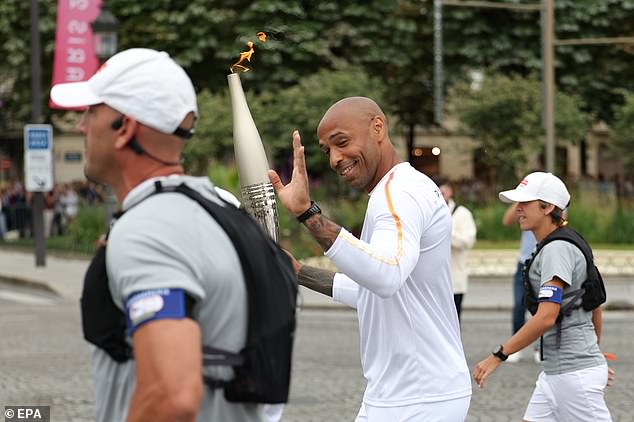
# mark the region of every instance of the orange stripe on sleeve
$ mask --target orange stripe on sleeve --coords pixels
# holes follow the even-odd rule
[[[397,213],[395,212],[389,188],[391,182],[394,176],[394,171],[389,176],[389,177],[384,189],[389,210],[395,222],[397,230],[397,262],[403,254],[403,248],[402,244],[403,238],[403,234],[401,220]]]
[[[394,210],[392,201],[389,189],[389,185],[395,173],[391,173],[386,184],[384,189],[389,210],[395,222],[397,230],[397,249],[395,257],[388,257],[377,254],[369,249],[366,244],[356,238],[346,231],[342,231],[341,238],[358,249],[363,251],[373,258],[389,265],[398,265],[399,261],[403,254],[403,248],[402,244],[403,240],[403,232],[400,218]]]

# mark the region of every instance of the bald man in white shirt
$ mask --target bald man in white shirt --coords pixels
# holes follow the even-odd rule
[[[297,130],[293,134],[294,169],[290,183],[284,185],[275,171],[270,170],[269,175],[283,205],[303,223],[341,272],[335,273],[294,262],[300,284],[326,295],[357,310],[360,329],[362,367],[367,384],[357,421],[417,420],[432,421],[462,421],[466,416],[471,398],[471,383],[462,345],[452,292],[450,267],[451,217],[443,198],[434,182],[399,158],[389,136],[387,119],[378,105],[368,97],[343,98],[328,109],[318,127],[319,146],[329,158],[331,168],[353,187],[365,190],[370,196],[360,239],[322,214],[317,204],[310,199],[303,147]]]

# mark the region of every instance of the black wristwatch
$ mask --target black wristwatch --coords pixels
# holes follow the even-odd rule
[[[311,204],[309,208],[303,213],[296,218],[300,222],[298,223],[303,223],[309,218],[317,214],[321,214],[322,212],[321,208],[313,201],[311,199]]]
[[[502,345],[498,345],[493,349],[492,354],[498,358],[502,361],[506,361],[508,357],[508,355],[504,354]]]

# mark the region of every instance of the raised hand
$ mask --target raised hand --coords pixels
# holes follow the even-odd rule
[[[293,157],[293,170],[291,180],[288,184],[284,185],[279,176],[274,170],[269,170],[268,175],[281,203],[293,216],[299,216],[311,206],[307,173],[304,152],[304,147],[301,143],[300,133],[296,130],[292,133]]]

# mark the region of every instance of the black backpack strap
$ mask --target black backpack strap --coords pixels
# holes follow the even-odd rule
[[[561,339],[561,325],[563,317],[570,316],[573,310],[581,307],[582,298],[585,292],[585,289],[582,288],[574,290],[565,293],[562,299],[569,299],[565,304],[560,307],[560,311],[556,323],[557,327],[556,336],[556,347],[560,349]]]
[[[597,270],[594,265],[592,250],[587,242],[578,232],[571,228],[567,227],[562,227],[557,229],[547,236],[541,243],[543,243],[542,247],[551,242],[557,240],[563,240],[571,243],[581,251],[586,261],[586,279],[591,277],[592,272]],[[582,306],[582,298],[586,289],[581,288],[565,292],[562,299],[570,299],[566,304],[562,306],[560,313],[563,316],[569,316],[573,310]]]
[[[530,268],[535,259],[542,249],[549,243],[556,240],[563,240],[573,244],[580,250],[586,259],[587,269],[587,276],[589,277],[591,271],[596,271],[593,264],[593,256],[590,247],[580,234],[571,228],[567,227],[560,227],[552,232],[538,243],[536,248],[529,259],[526,260],[524,264],[523,278],[525,291],[525,298],[526,306],[532,308],[528,310],[534,315],[537,305],[537,294],[532,288],[528,276]],[[582,289],[571,291],[564,292],[563,298],[567,298],[574,295],[574,299],[569,301],[576,306],[565,309],[564,315],[570,315],[571,311],[581,306],[581,301],[576,300],[582,297],[586,290]]]
[[[220,349],[209,346],[202,346],[203,356],[203,363],[207,365],[239,366],[244,363],[244,358],[240,353],[235,353]]]
[[[241,264],[247,293],[247,329],[245,345],[238,354],[207,346],[203,348],[203,362],[204,366],[221,365],[233,367],[235,377],[230,380],[219,380],[203,375],[204,384],[210,389],[223,388],[226,400],[238,402],[282,403],[288,400],[295,321],[297,282],[290,258],[243,208],[236,207],[215,193],[213,200],[184,184],[176,186],[157,186],[157,192],[178,192],[199,203],[225,232],[233,244]]]
[[[536,249],[529,260],[525,262],[524,280],[525,292],[533,295],[536,303],[536,296],[528,279],[528,271],[534,260],[537,255],[546,244],[556,240],[563,240],[573,244],[583,253],[587,266],[587,277],[590,277],[591,271],[597,271],[594,265],[592,251],[588,243],[578,232],[571,228],[567,227],[560,227],[551,233],[538,244]],[[559,348],[561,343],[561,323],[563,318],[571,315],[572,311],[581,307],[585,290],[582,286],[581,288],[564,292],[562,299],[566,299],[566,303],[562,305],[556,323],[557,327],[556,336],[556,347]],[[543,361],[543,336],[540,340],[540,352]]]
[[[524,303],[527,310],[533,315],[536,313],[538,304],[537,301],[537,295],[533,289],[529,277],[529,272],[532,265],[537,255],[541,248],[539,244],[537,244],[536,248],[529,258],[524,261],[522,271],[522,278],[524,290]]]

